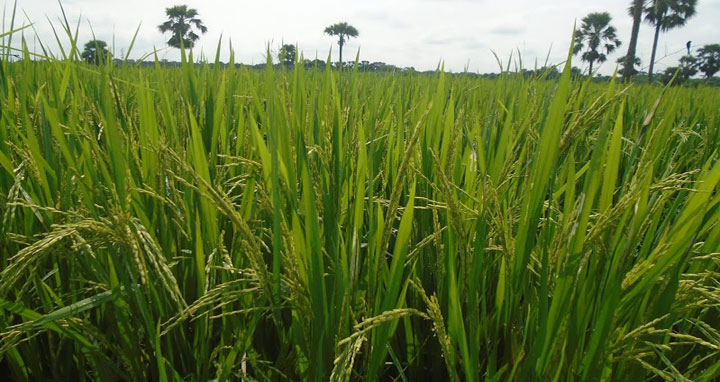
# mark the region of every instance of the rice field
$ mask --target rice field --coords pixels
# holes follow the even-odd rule
[[[596,83],[572,76],[569,59],[559,80],[505,74],[493,80],[458,74],[369,73],[296,68],[259,71],[185,59],[182,66],[90,65],[70,59],[32,61],[26,48],[24,61],[0,63],[0,373],[7,380],[142,381],[718,381],[720,369],[720,89]]]

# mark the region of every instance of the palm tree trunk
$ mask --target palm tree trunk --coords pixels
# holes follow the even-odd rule
[[[343,67],[342,54],[343,49],[343,45],[341,42],[339,45],[339,67],[342,72]]]
[[[592,76],[593,74],[593,61],[590,61],[589,64],[589,74],[587,75]]]
[[[627,53],[625,57],[623,79],[626,83],[629,81],[632,75],[636,53],[637,42],[639,34],[640,25],[642,21],[643,0],[633,0],[633,23],[630,40]]]
[[[648,74],[648,82],[652,84],[653,73],[655,61],[657,45],[660,31],[660,24],[657,24],[656,27],[654,38],[653,48],[652,51],[650,64]]]

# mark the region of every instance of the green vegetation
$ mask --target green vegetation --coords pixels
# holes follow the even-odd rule
[[[13,380],[304,381],[555,381],[718,380],[720,376],[720,162],[719,89],[598,84],[571,75],[571,56],[558,80],[547,80],[544,72],[525,76],[504,74],[493,80],[465,76],[367,73],[306,70],[303,64],[277,72],[269,62],[264,72],[229,66],[198,64],[182,49],[182,67],[115,65],[94,66],[78,61],[75,43],[66,60],[32,61],[26,48],[19,63],[0,62],[0,370]]]
[[[84,46],[83,52],[81,54],[81,58],[87,62],[92,64],[99,65],[107,61],[111,56],[107,48],[107,42],[100,40],[92,40],[87,42]]]
[[[673,84],[681,84],[687,81],[698,72],[699,61],[695,56],[687,55],[680,58],[678,67],[667,67],[662,76],[662,82],[665,84],[675,83]]]
[[[289,44],[283,44],[280,49],[278,53],[278,60],[281,64],[287,68],[291,67],[295,64],[296,58],[296,46]]]
[[[720,69],[720,44],[709,44],[704,46],[698,50],[699,61],[699,65],[698,69],[703,72],[706,78],[708,79],[715,75]]]
[[[623,66],[618,69],[618,75],[622,76],[625,81],[625,78],[630,78],[635,75],[639,73],[638,69],[641,65],[641,61],[639,57],[634,57],[631,65],[626,65],[627,59],[626,55],[621,57],[616,60],[616,64],[622,64]]]

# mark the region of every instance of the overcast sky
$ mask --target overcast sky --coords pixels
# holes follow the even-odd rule
[[[631,0],[590,1],[586,0],[353,0],[269,0],[261,1],[176,0],[64,0],[63,4],[70,23],[80,22],[79,42],[83,44],[92,37],[90,24],[96,36],[114,47],[117,56],[129,45],[136,28],[142,23],[131,58],[152,51],[153,47],[162,48],[161,59],[178,60],[178,50],[166,48],[166,39],[156,27],[164,21],[164,8],[179,4],[186,4],[196,9],[209,30],[200,40],[194,50],[213,57],[221,34],[224,45],[222,59],[228,59],[227,40],[231,38],[238,62],[259,63],[264,61],[265,48],[268,43],[275,52],[282,42],[299,45],[306,58],[326,58],[329,48],[333,45],[333,61],[337,52],[336,40],[323,34],[324,27],[336,22],[346,21],[356,27],[361,35],[356,39],[351,39],[344,50],[344,57],[352,59],[359,48],[361,60],[381,61],[403,67],[412,66],[419,70],[434,69],[440,60],[444,60],[446,70],[461,71],[466,67],[472,72],[490,72],[498,70],[492,50],[506,61],[513,49],[522,52],[524,66],[533,68],[536,58],[540,67],[550,51],[550,63],[563,62],[567,51],[574,21],[591,12],[608,11],[624,45],[599,69],[603,73],[610,73],[616,68],[615,60],[625,53],[632,23],[626,9]],[[694,48],[709,43],[720,43],[720,0],[698,0],[697,13],[684,27],[661,34],[658,49],[658,68],[675,65],[684,52],[686,42],[692,39]],[[39,38],[45,45],[56,46],[48,18],[59,27],[60,7],[55,0],[19,0],[16,23],[32,21]],[[645,68],[648,64],[652,46],[653,28],[643,23],[637,51]],[[33,31],[26,30],[25,36],[31,49],[35,47]],[[12,8],[13,0],[4,0],[8,19]]]

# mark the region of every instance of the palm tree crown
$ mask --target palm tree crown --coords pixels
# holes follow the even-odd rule
[[[645,21],[654,26],[655,26],[655,33],[648,76],[650,81],[652,81],[653,72],[658,40],[660,32],[664,32],[684,25],[691,16],[695,15],[695,9],[697,4],[697,0],[650,0],[645,3],[643,11],[645,15]]]
[[[688,19],[694,15],[696,11],[697,0],[655,0],[647,2],[644,8],[645,17],[645,21],[652,25],[660,28],[662,33],[680,26],[684,26]]]
[[[178,5],[170,8],[166,8],[166,15],[169,20],[158,26],[159,30],[164,33],[171,32],[172,34],[171,38],[167,41],[168,45],[177,48],[183,46],[188,49],[192,48],[199,37],[193,30],[193,26],[203,34],[207,32],[207,28],[198,17],[197,9],[189,8],[185,5]]]
[[[325,28],[324,33],[333,36],[338,36],[339,54],[339,60],[340,66],[342,69],[342,53],[343,47],[347,40],[351,37],[357,37],[359,34],[358,30],[354,27],[346,22],[341,22],[329,26]]]
[[[616,35],[616,29],[610,25],[611,17],[606,11],[602,13],[591,13],[582,19],[581,29],[575,33],[574,50],[574,54],[577,54],[583,50],[586,49],[581,56],[582,60],[589,63],[589,71],[592,75],[593,64],[597,62],[601,63],[607,60],[607,55],[615,50],[621,43]]]

